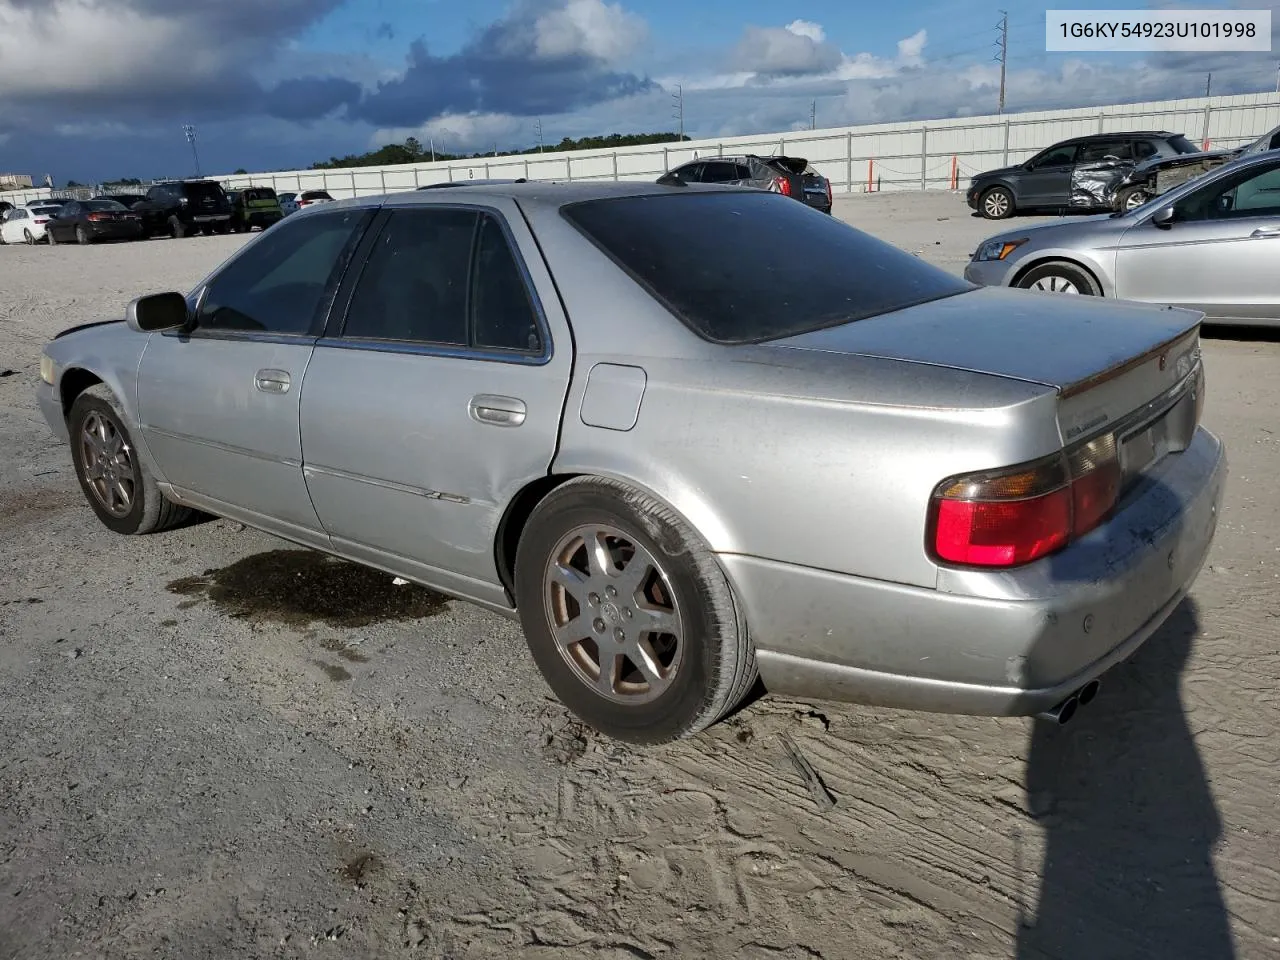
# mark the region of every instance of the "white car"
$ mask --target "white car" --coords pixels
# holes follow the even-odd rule
[[[46,240],[46,226],[52,216],[60,208],[56,205],[29,205],[8,211],[0,228],[0,241],[6,244],[28,243],[34,244]]]
[[[295,194],[279,194],[280,206],[286,216],[312,205],[320,203],[333,202],[334,198],[325,190],[308,190]]]

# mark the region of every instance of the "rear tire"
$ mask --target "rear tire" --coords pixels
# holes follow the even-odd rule
[[[691,736],[714,723],[741,702],[757,678],[755,651],[725,575],[708,546],[682,518],[653,498],[616,481],[585,477],[565,482],[538,505],[522,533],[516,556],[515,587],[521,620],[531,654],[550,687],[566,707],[593,728],[614,739],[639,744],[656,744]]]
[[[46,228],[46,235],[49,245],[52,246],[59,244],[54,232],[51,228]]]
[[[1116,206],[1117,210],[1124,212],[1134,209],[1152,198],[1145,188],[1138,186],[1125,187],[1116,197]]]
[[[170,216],[168,220],[168,226],[171,237],[175,239],[183,239],[187,234],[187,230],[183,223],[175,216]]]
[[[1062,262],[1049,262],[1032,268],[1017,281],[1016,286],[1037,291],[1071,295],[1102,296],[1101,291],[1093,277],[1085,270],[1073,264]]]
[[[36,239],[29,229],[24,229],[24,240],[27,245],[34,245],[37,243]]]
[[[1013,194],[1005,187],[998,186],[990,188],[983,193],[979,202],[979,210],[984,218],[991,219],[1004,219],[1013,215],[1015,211],[1015,204]]]
[[[89,245],[93,240],[83,226],[76,226],[75,235],[77,243],[81,245]]]
[[[97,383],[79,395],[72,405],[69,421],[73,463],[83,492],[91,507],[105,526],[119,534],[138,535],[161,531],[189,522],[196,512],[166,499],[138,456],[125,423],[127,419],[117,398],[106,386]]]

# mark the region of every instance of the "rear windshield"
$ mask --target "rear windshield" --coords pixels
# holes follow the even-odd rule
[[[119,211],[128,209],[122,204],[113,200],[92,200],[82,202],[81,205],[84,209],[92,211]]]
[[[1173,137],[1169,138],[1169,143],[1178,154],[1188,154],[1201,152],[1199,147],[1190,142],[1184,135],[1178,135]]]
[[[834,218],[778,194],[733,191],[653,195],[585,201],[564,206],[561,213],[698,336],[720,344],[746,344],[778,339],[898,310],[972,289],[970,285]]]
[[[270,188],[251,188],[242,191],[242,197],[245,201],[262,200],[276,200],[275,192]]]
[[[225,195],[220,186],[215,183],[206,183],[195,182],[184,184],[182,188],[183,193],[189,198],[195,198],[212,197],[216,199],[221,199]]]
[[[308,200],[314,200],[321,199],[325,200],[332,199],[326,191],[308,191],[301,194],[301,199]]]

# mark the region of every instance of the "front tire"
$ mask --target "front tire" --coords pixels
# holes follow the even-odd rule
[[[1059,294],[1094,296],[1101,296],[1101,291],[1093,277],[1085,270],[1073,264],[1062,262],[1050,262],[1033,268],[1020,278],[1016,285],[1020,288]]]
[[[1015,204],[1013,195],[1007,188],[998,186],[990,188],[982,194],[979,203],[979,210],[984,218],[996,220],[1008,218],[1015,213]]]
[[[590,726],[613,739],[640,744],[656,744],[691,736],[718,720],[740,702],[758,677],[754,649],[726,578],[709,548],[684,520],[654,498],[614,481],[587,477],[571,480],[552,492],[535,510],[521,536],[516,558],[515,585],[521,619],[530,651],[544,678],[564,705]]]
[[[131,535],[158,532],[187,522],[193,515],[192,510],[167,500],[139,458],[125,424],[126,418],[118,400],[105,386],[99,384],[86,389],[73,403],[69,419],[73,463],[83,492],[91,507],[105,526],[117,533]]]

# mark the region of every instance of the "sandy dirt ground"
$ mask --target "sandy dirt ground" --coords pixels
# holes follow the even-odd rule
[[[32,401],[40,346],[62,327],[118,314],[135,294],[190,286],[243,241],[228,237],[89,247],[0,248],[0,959],[389,957],[1078,958],[1280,958],[1280,486],[1280,347],[1275,336],[1209,333],[1207,422],[1228,444],[1233,471],[1213,553],[1189,600],[1135,658],[1106,677],[1101,697],[1063,730],[1030,720],[957,718],[763,697],[693,741],[653,750],[626,749],[583,730],[548,694],[513,623],[220,520],[152,537],[122,538],[105,530],[82,501],[66,449],[54,444]],[[839,200],[839,215],[957,273],[978,241],[994,231],[953,196],[900,194]],[[816,806],[781,746],[784,734],[801,747],[837,801],[828,813]]]

